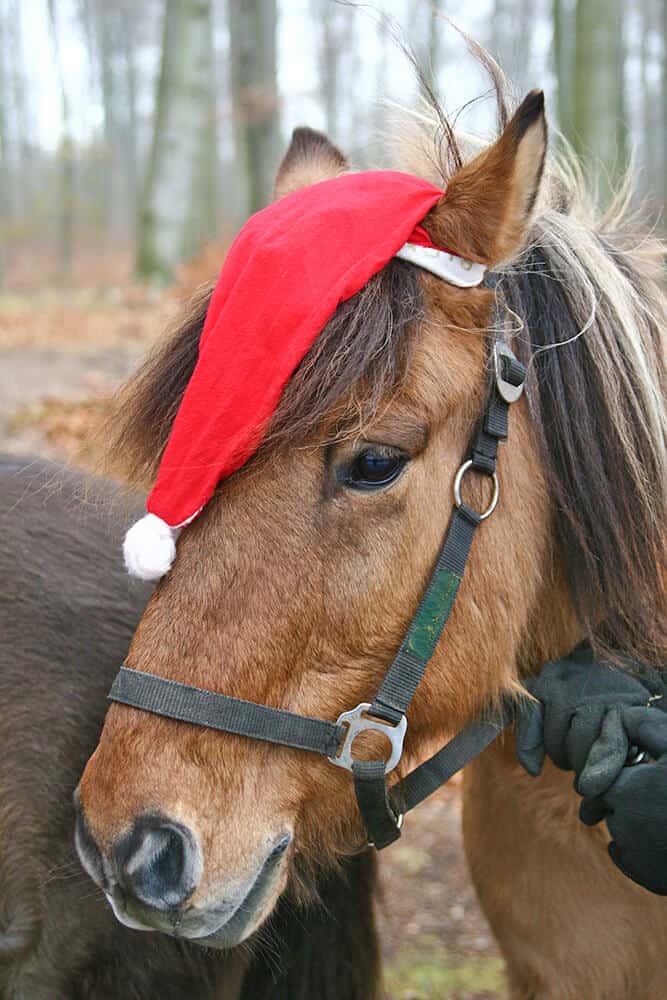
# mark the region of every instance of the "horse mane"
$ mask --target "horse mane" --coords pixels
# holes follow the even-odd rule
[[[497,291],[515,348],[529,370],[527,394],[554,509],[555,529],[576,609],[586,633],[602,648],[664,665],[667,645],[664,525],[667,518],[667,464],[664,331],[667,326],[667,301],[661,284],[664,249],[657,237],[646,233],[630,210],[627,185],[605,216],[595,217],[594,200],[572,158],[550,159],[525,249],[499,269]],[[425,309],[415,268],[394,260],[349,301],[341,305],[291,379],[266,434],[263,448],[302,441],[336,410],[342,427],[354,414],[360,425],[371,418],[385,396],[402,381],[409,367],[413,339]],[[134,485],[146,485],[154,478],[176,412],[194,366],[211,287],[201,290],[180,324],[121,391],[102,433],[112,469],[121,469]],[[400,167],[444,185],[455,170],[480,148],[478,143],[457,133],[431,93],[426,108],[395,130],[394,150]],[[500,127],[508,118],[507,91],[502,73],[488,55],[474,49],[493,80]]]
[[[527,393],[533,424],[537,428],[544,469],[555,512],[555,526],[575,607],[590,639],[607,652],[614,650],[660,665],[667,650],[664,527],[667,504],[667,472],[664,332],[667,312],[659,275],[662,247],[650,237],[640,241],[631,215],[614,212],[599,225],[585,225],[574,203],[567,214],[549,206],[535,219],[528,247],[502,276],[498,292],[515,327],[515,348],[530,370]]]

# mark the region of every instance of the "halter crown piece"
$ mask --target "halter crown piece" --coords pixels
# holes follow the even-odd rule
[[[177,533],[198,515],[221,481],[238,469],[256,452],[288,380],[339,305],[355,294],[394,257],[406,260],[459,287],[474,287],[483,281],[485,267],[434,245],[421,222],[446,193],[427,181],[402,172],[370,171],[336,177],[294,192],[252,216],[242,228],[227,255],[214,290],[200,340],[198,360],[176,416],[155,483],[147,501],[147,514],[129,529],[124,542],[124,560],[130,574],[148,580],[160,579],[173,565]]]

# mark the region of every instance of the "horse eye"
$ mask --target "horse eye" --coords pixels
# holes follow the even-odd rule
[[[341,478],[345,486],[353,489],[364,490],[372,490],[388,486],[395,481],[402,471],[408,460],[406,455],[398,450],[379,446],[370,446],[359,452],[345,469]]]

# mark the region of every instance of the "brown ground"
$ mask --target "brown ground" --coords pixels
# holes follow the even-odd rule
[[[86,465],[91,463],[90,428],[104,405],[104,395],[136,365],[138,359],[178,309],[178,293],[157,294],[131,288],[104,292],[38,293],[20,297],[0,297],[0,448],[16,453],[37,454]],[[501,963],[489,930],[477,904],[463,859],[460,826],[460,786],[452,783],[407,818],[402,839],[380,855],[384,898],[380,913],[390,1000],[498,1000],[503,997]]]

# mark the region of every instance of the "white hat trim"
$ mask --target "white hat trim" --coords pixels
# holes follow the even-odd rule
[[[483,281],[486,270],[485,266],[440,249],[407,243],[396,252],[395,256],[431,272],[442,279],[455,286],[465,288],[477,286]]]

